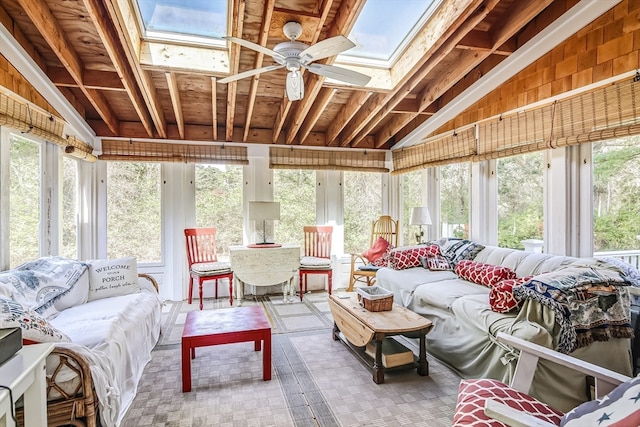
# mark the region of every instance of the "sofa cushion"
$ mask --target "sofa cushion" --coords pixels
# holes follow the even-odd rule
[[[541,420],[558,425],[562,416],[562,413],[524,393],[512,389],[500,381],[489,379],[469,379],[460,381],[458,397],[453,419],[452,426],[506,426],[505,424],[487,417],[484,412],[485,402],[490,399],[508,406],[519,411],[524,412]]]
[[[510,269],[506,267],[476,262],[468,260],[461,260],[456,264],[455,269],[456,274],[461,278],[472,282],[490,287],[502,280],[515,278],[515,273]]]
[[[433,271],[454,271],[450,263],[448,258],[442,255],[438,254],[436,255],[428,255],[425,257],[421,258],[421,265],[426,269]]]
[[[506,313],[515,310],[521,306],[520,300],[515,299],[513,292],[513,288],[529,281],[534,276],[526,276],[526,277],[502,280],[491,287],[491,290],[489,296],[489,300],[492,310],[499,313]]]
[[[93,301],[99,299],[130,294],[139,291],[136,260],[133,256],[115,259],[101,259],[89,261],[90,269],[90,276],[88,301]]]
[[[56,315],[58,311],[55,306],[56,301],[72,291],[81,275],[87,270],[87,265],[79,261],[57,256],[43,257],[25,263],[13,269],[0,273],[0,282],[4,284],[2,293],[6,296],[7,292],[11,292],[11,298],[23,305],[32,309],[37,313],[45,318],[50,318]],[[86,297],[83,297],[83,289],[79,289],[80,296],[72,295],[70,299],[86,302]]]
[[[379,237],[369,249],[362,253],[362,256],[366,258],[369,262],[373,262],[377,260],[384,255],[387,249],[390,244],[385,238]]]
[[[22,338],[28,340],[35,342],[70,342],[70,338],[65,334],[49,323],[49,321],[30,308],[26,307],[20,303],[4,297],[0,297],[0,328],[11,328],[18,327],[22,329]]]
[[[634,377],[618,386],[609,393],[601,398],[583,403],[563,416],[559,426],[573,427],[594,426],[636,426],[640,425],[640,377]]]
[[[484,246],[465,239],[449,239],[441,245],[441,253],[449,259],[450,263],[454,266],[461,260],[473,260],[479,252],[483,250]]]
[[[490,289],[486,286],[475,284],[465,280],[457,278],[447,280],[443,280],[435,283],[430,283],[417,287],[414,292],[414,299],[419,298],[419,304],[427,304],[442,309],[449,310],[453,302],[461,297],[480,294],[483,296],[486,306],[490,310],[488,302],[488,296]],[[439,272],[442,273],[453,273],[451,272]]]
[[[389,264],[390,267],[396,270],[403,270],[408,268],[421,266],[421,258],[427,256],[430,252],[430,246],[419,245],[415,246],[405,246],[394,249],[390,251]]]

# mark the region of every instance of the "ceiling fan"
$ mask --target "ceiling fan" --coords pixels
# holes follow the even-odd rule
[[[364,74],[343,68],[324,64],[312,63],[315,61],[336,55],[355,46],[353,42],[341,35],[329,38],[310,46],[296,40],[302,34],[302,26],[297,22],[287,22],[283,27],[283,32],[289,40],[276,45],[273,50],[252,42],[236,37],[223,37],[227,40],[272,57],[278,65],[272,65],[239,73],[219,80],[220,83],[229,83],[243,78],[278,69],[285,68],[289,71],[286,78],[286,93],[290,101],[301,100],[304,96],[304,84],[300,71],[301,67],[313,73],[351,84],[361,86],[367,85],[371,77]]]

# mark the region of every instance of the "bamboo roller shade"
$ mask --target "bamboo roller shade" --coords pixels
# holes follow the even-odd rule
[[[301,169],[324,170],[334,170],[372,172],[390,172],[385,166],[386,153],[383,151],[360,151],[338,150],[320,150],[279,147],[270,147],[269,153],[270,163],[270,168],[275,169]]]
[[[92,153],[93,149],[91,146],[77,139],[73,136],[68,136],[66,139],[62,136],[65,124],[63,120],[43,111],[38,108],[32,107],[27,103],[0,92],[0,126],[6,126],[22,132],[26,135],[33,135],[60,146],[64,147],[66,153],[78,158],[93,162],[97,159]]]
[[[249,163],[248,159],[247,148],[239,146],[211,145],[198,145],[136,141],[132,140],[102,140],[103,154],[98,157],[102,160],[157,162],[176,162],[210,164],[245,165]]]
[[[433,137],[422,143],[392,152],[395,175],[429,167],[466,161],[479,161],[510,156],[542,150],[633,135],[640,134],[640,82],[625,80],[598,89],[507,116],[503,116],[476,123],[464,130]]]

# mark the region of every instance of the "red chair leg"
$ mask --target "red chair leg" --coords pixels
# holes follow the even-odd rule
[[[201,311],[203,308],[203,280],[204,279],[200,278],[199,283],[199,296],[200,302],[199,307]]]
[[[192,302],[193,283],[193,276],[190,275],[189,278],[189,282],[188,299],[188,303],[191,304]]]

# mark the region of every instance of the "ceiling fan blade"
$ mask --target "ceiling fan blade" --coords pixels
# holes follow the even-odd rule
[[[287,74],[286,83],[286,88],[287,98],[291,101],[301,100],[304,96],[304,83],[300,71],[296,70],[295,71],[291,71]]]
[[[340,67],[322,64],[313,63],[305,66],[310,72],[347,83],[359,86],[365,86],[370,81],[371,77],[361,73]]]
[[[229,36],[222,37],[232,42],[253,50],[270,56],[274,58],[278,58],[284,60],[284,56],[270,49],[260,45],[240,38]]]
[[[263,68],[254,69],[243,72],[223,78],[224,79],[216,80],[220,83],[229,83],[241,79],[258,74],[282,68],[285,66],[283,65],[270,65],[272,66],[261,67]]]
[[[338,54],[355,46],[353,42],[347,38],[341,35],[323,40],[307,48],[300,53],[301,63],[306,64],[321,59],[337,55]]]

